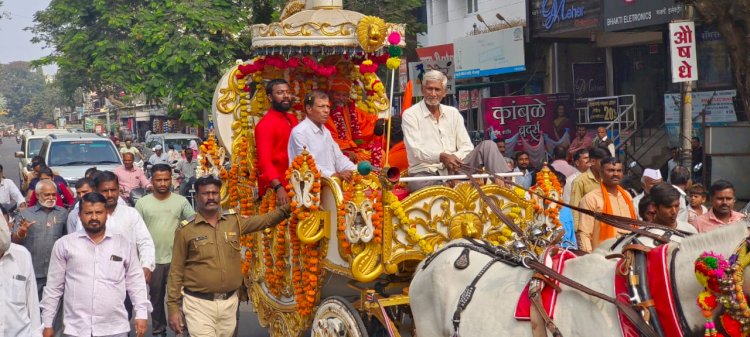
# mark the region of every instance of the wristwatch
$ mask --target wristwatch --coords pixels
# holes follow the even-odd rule
[[[280,183],[274,186],[273,187],[274,190],[277,191],[281,188],[282,188],[282,184]]]

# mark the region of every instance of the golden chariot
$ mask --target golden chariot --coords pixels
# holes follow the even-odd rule
[[[398,198],[393,192],[395,180],[378,173],[387,171],[360,166],[351,183],[320,176],[312,156],[304,153],[293,160],[287,173],[287,191],[293,206],[293,216],[278,226],[243,238],[245,286],[261,325],[268,328],[272,336],[300,336],[311,328],[313,336],[365,336],[374,335],[413,336],[409,304],[408,284],[417,265],[429,254],[450,240],[469,237],[487,240],[497,245],[512,245],[518,238],[488,207],[473,184],[462,182],[453,187],[434,186]],[[264,81],[274,78],[287,78],[295,97],[292,110],[302,119],[301,98],[311,89],[326,89],[332,72],[351,80],[351,100],[360,109],[387,118],[390,111],[390,100],[376,73],[379,67],[387,67],[392,77],[399,64],[405,26],[343,9],[341,0],[298,0],[287,3],[278,23],[252,26],[254,59],[237,62],[222,78],[215,91],[212,110],[217,140],[212,135],[201,147],[199,174],[216,174],[225,182],[222,192],[224,207],[237,207],[243,215],[261,214],[275,208],[273,193],[258,198],[254,139],[255,125],[269,107]],[[523,189],[487,184],[480,188],[513,222],[525,230],[534,231],[539,239],[549,238],[559,227],[552,204],[546,204]],[[544,170],[540,175],[540,191],[559,197],[560,190],[552,174]],[[222,169],[224,155],[231,155],[231,170]]]

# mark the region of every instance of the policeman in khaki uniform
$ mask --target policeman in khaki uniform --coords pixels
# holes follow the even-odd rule
[[[212,176],[198,178],[195,183],[197,214],[192,219],[185,221],[175,234],[172,263],[168,279],[167,307],[170,327],[178,334],[182,333],[185,326],[180,315],[180,302],[190,335],[197,337],[228,337],[234,333],[238,303],[237,291],[242,284],[240,235],[261,230],[278,224],[290,216],[290,209],[288,204],[266,214],[252,217],[241,217],[232,210],[222,212],[220,205],[220,195],[221,181]]]

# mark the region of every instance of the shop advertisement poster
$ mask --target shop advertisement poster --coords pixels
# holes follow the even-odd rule
[[[606,78],[606,67],[604,62],[590,62],[588,63],[573,63],[572,65],[574,86],[574,96],[576,104],[576,107],[585,107],[587,103],[588,98],[602,97],[607,95]]]
[[[514,27],[458,39],[454,42],[456,67],[456,79],[471,78],[525,71],[524,36],[522,27]]]
[[[692,97],[693,135],[701,137],[701,127],[703,120],[701,113],[705,110],[705,124],[708,126],[717,126],[729,124],[737,121],[734,103],[735,98],[737,94],[735,90],[719,90],[715,91],[692,92]],[[677,93],[664,94],[665,118],[665,126],[669,139],[670,146],[679,146],[681,99],[681,95]]]
[[[587,109],[588,117],[587,119],[589,123],[609,123],[616,120],[618,115],[619,98],[615,96],[613,97],[604,97],[593,99],[589,99],[587,102]]]
[[[453,44],[439,45],[417,48],[416,52],[419,57],[420,61],[408,63],[408,70],[409,78],[412,82],[413,88],[413,97],[422,97],[421,85],[423,76],[428,70],[438,70],[442,72],[448,77],[447,90],[447,94],[451,95],[455,93],[455,75],[454,48]]]
[[[544,133],[554,140],[559,140],[564,134],[566,129],[571,133],[574,127],[572,94],[551,94],[544,95],[509,96],[486,98],[482,100],[484,110],[484,121],[488,134],[492,134],[494,137],[511,138],[517,135],[531,144],[538,144]]]

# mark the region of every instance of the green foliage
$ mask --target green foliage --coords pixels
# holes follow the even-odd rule
[[[23,114],[24,107],[31,103],[33,98],[41,93],[46,86],[44,76],[40,68],[31,68],[29,63],[20,61],[7,64],[0,64],[0,95],[5,97],[7,109],[11,118],[15,120],[23,120],[28,119]]]
[[[35,26],[30,29],[35,35],[34,41],[45,44],[53,50],[50,55],[37,61],[36,64],[58,64],[56,80],[64,97],[72,97],[77,88],[97,92],[100,97],[109,97],[124,90],[127,96],[144,95],[150,103],[167,106],[169,114],[198,125],[209,111],[214,88],[224,71],[238,59],[249,59],[250,32],[248,27],[255,23],[269,23],[276,20],[286,0],[197,0],[193,1],[165,0],[52,0],[49,7],[35,14]],[[413,49],[416,32],[424,32],[424,25],[417,23],[412,11],[423,4],[421,0],[388,0],[374,1],[346,0],[345,8],[379,16],[390,22],[407,23],[409,31],[407,41]]]
[[[59,68],[57,76],[63,88],[63,94],[70,97],[78,87],[98,92],[101,97],[108,97],[123,90],[129,95],[144,94],[150,103],[167,105],[170,114],[197,125],[209,110],[214,87],[220,78],[223,70],[238,58],[248,57],[244,53],[248,48],[240,42],[247,40],[250,13],[253,9],[242,1],[216,0],[210,1],[144,0],[53,0],[48,8],[35,14],[35,26],[31,29],[36,35],[35,41],[44,43],[53,48],[53,53],[37,63],[43,64],[56,63]]]
[[[416,35],[426,31],[426,25],[418,21],[416,11],[425,4],[423,0],[344,0],[344,8],[350,10],[360,12],[364,14],[383,18],[386,22],[406,24],[406,40],[408,52],[413,52],[416,47]]]

